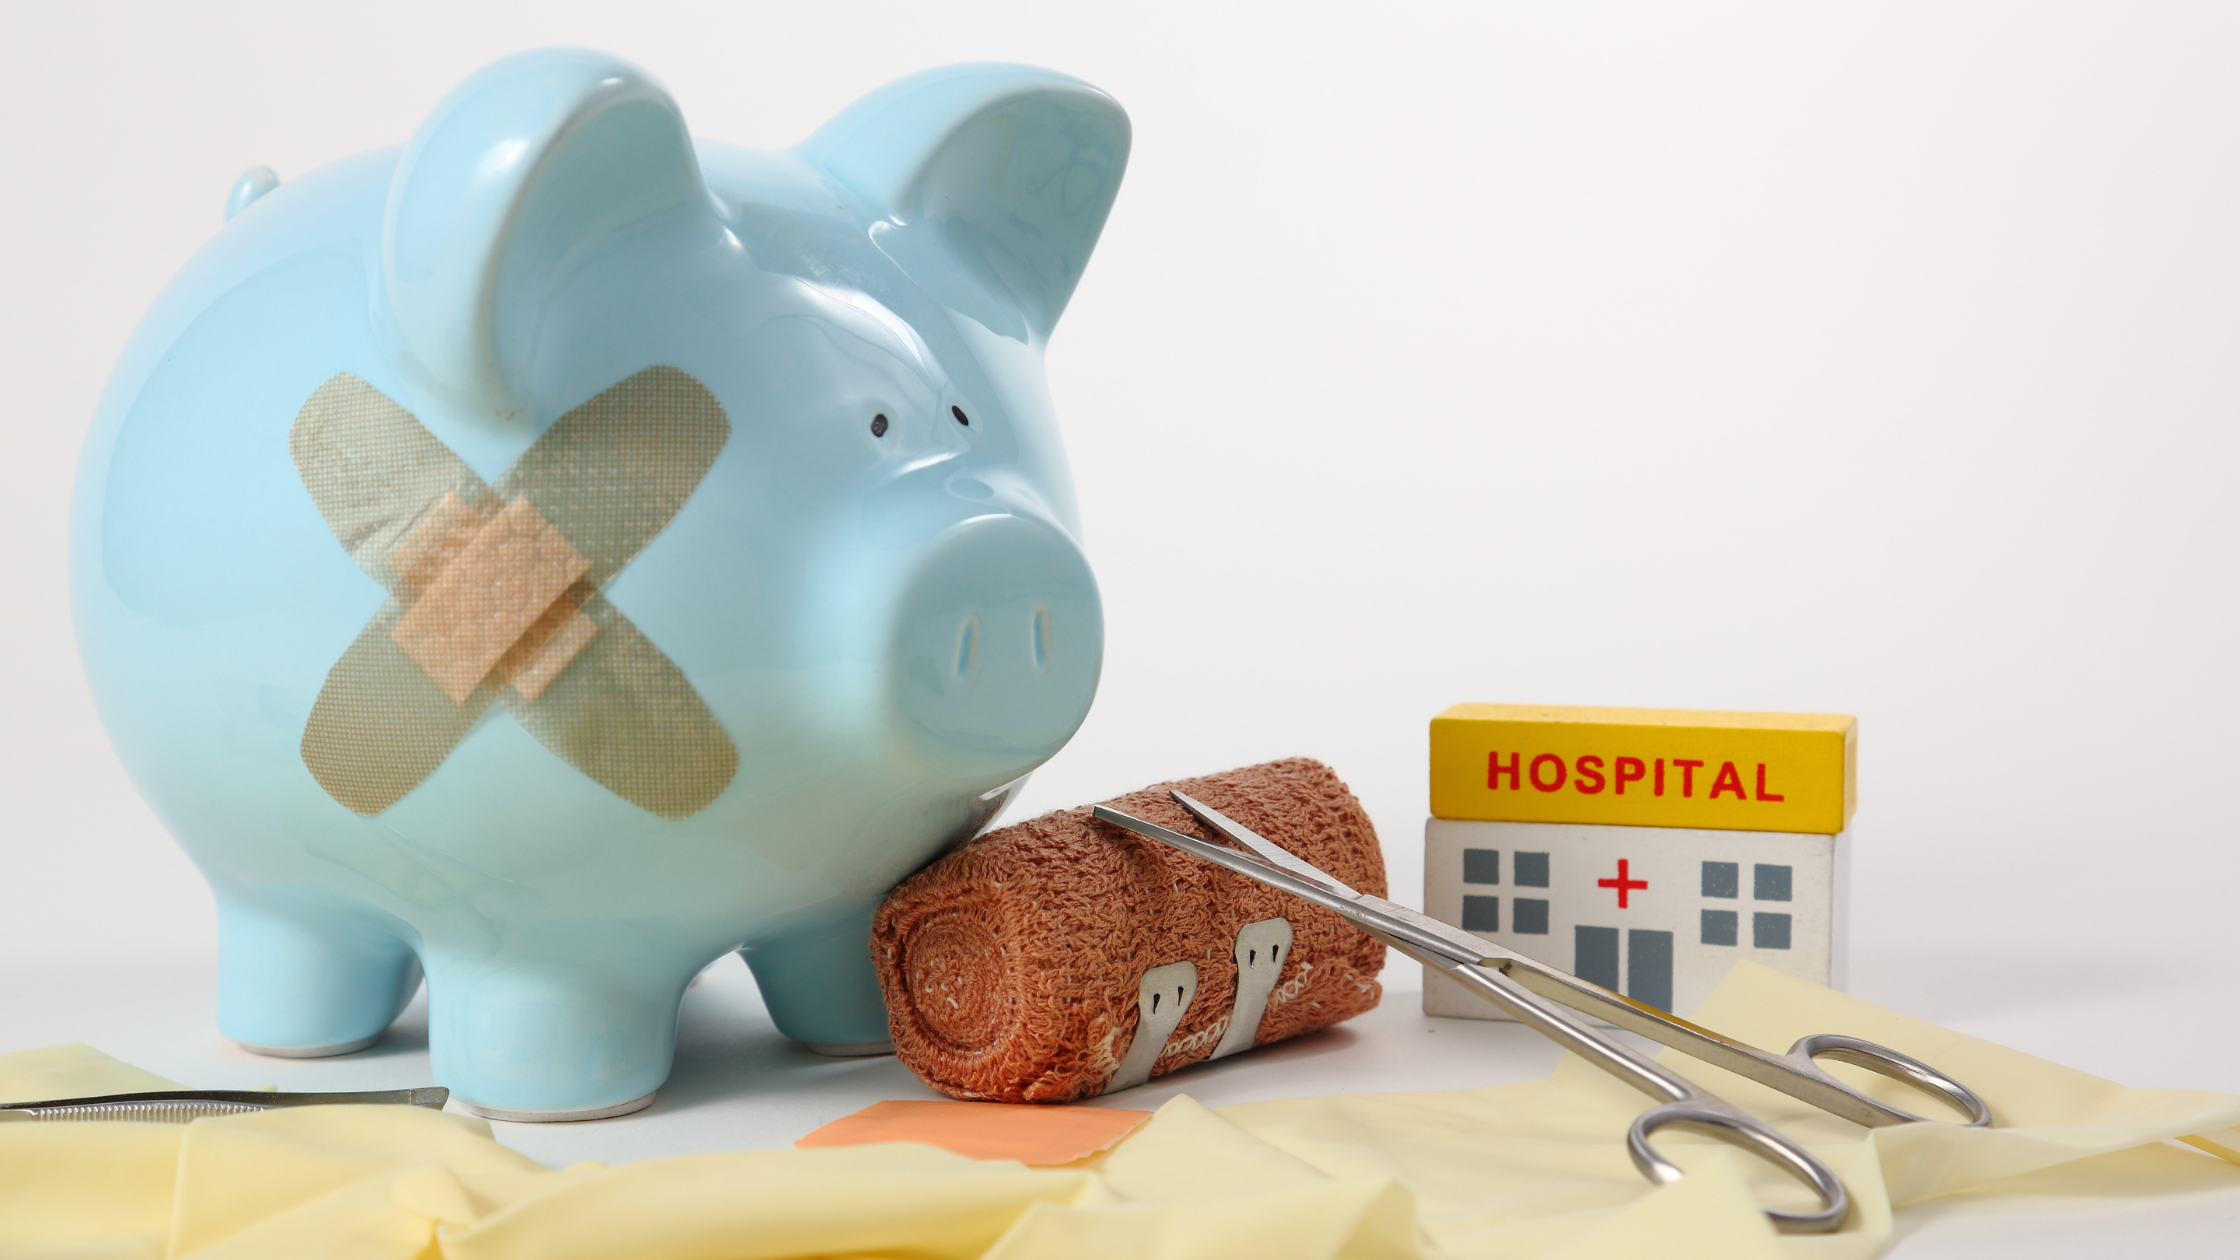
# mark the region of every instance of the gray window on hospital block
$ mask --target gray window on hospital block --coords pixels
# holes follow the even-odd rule
[[[1465,930],[1475,932],[1496,932],[1500,931],[1499,908],[1499,898],[1492,896],[1464,895],[1461,925]]]
[[[1791,900],[1792,880],[1792,866],[1786,865],[1755,864],[1754,869],[1754,882],[1753,895],[1756,900],[1779,901]]]
[[[1549,854],[1545,852],[1514,852],[1512,856],[1513,881],[1517,886],[1544,888],[1549,887]]]
[[[1671,931],[1634,929],[1627,932],[1627,997],[1662,1010],[1669,1010],[1672,1004],[1674,935]]]
[[[1499,871],[1499,854],[1498,850],[1467,848],[1463,850],[1463,882],[1467,884],[1486,885],[1496,885],[1500,884]]]
[[[1738,943],[1738,913],[1732,910],[1705,909],[1701,912],[1701,943],[1708,945],[1733,946]]]
[[[1761,949],[1778,949],[1785,950],[1791,948],[1791,915],[1778,913],[1756,912],[1753,916],[1753,947]]]
[[[1595,927],[1575,925],[1575,951],[1573,973],[1579,977],[1611,989],[1618,988],[1619,930],[1613,927]]]
[[[1701,896],[1719,898],[1737,898],[1739,894],[1739,863],[1706,861],[1702,863]]]
[[[1511,903],[1512,931],[1517,934],[1548,935],[1549,905],[1547,900],[1528,898],[1513,898]]]

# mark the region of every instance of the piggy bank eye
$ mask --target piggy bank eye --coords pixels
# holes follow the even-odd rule
[[[889,427],[889,422],[886,416],[882,413],[874,416],[870,425],[870,431],[875,438],[883,437]]]
[[[956,421],[963,426],[969,426],[970,422],[966,414],[962,411],[961,407],[953,405],[951,409],[952,414]]]

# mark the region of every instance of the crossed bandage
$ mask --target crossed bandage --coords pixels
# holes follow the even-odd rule
[[[356,813],[370,816],[392,805],[436,770],[493,701],[501,701],[531,736],[609,790],[663,818],[684,819],[711,804],[737,771],[738,750],[679,668],[599,592],[679,511],[729,438],[729,420],[711,391],[679,368],[655,367],[635,374],[561,417],[493,484],[487,484],[410,413],[360,378],[341,372],[322,384],[301,409],[290,434],[290,452],[311,497],[354,562],[392,594],[329,672],[300,744],[304,763],[329,794]]]

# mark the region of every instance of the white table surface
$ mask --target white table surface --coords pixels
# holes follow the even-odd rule
[[[1864,997],[2131,1084],[2235,1088],[2229,1028],[2240,984],[2227,977],[2158,970],[2122,958],[1956,959],[1925,949],[1909,957],[1886,949],[1852,988]],[[710,969],[688,994],[681,1013],[676,1068],[651,1109],[613,1120],[557,1125],[493,1123],[498,1139],[553,1167],[588,1158],[614,1163],[682,1153],[783,1146],[817,1126],[880,1099],[939,1098],[892,1058],[824,1059],[775,1033],[745,966],[731,956]],[[173,1079],[211,1088],[374,1089],[429,1084],[423,994],[375,1048],[340,1059],[288,1062],[249,1055],[219,1037],[212,1023],[213,966],[207,957],[157,954],[136,962],[49,963],[8,976],[0,1050],[81,1041]],[[1541,1078],[1558,1058],[1554,1047],[1517,1024],[1424,1017],[1417,965],[1394,957],[1381,1007],[1337,1029],[1167,1077],[1100,1103],[1149,1109],[1179,1093],[1215,1105],[1319,1094],[1474,1087]],[[2083,1166],[1996,1193],[1955,1196],[1900,1210],[1894,1254],[1910,1258],[2231,1255],[2240,1215],[2240,1170],[2172,1146],[2167,1187],[2152,1196],[2108,1197]]]

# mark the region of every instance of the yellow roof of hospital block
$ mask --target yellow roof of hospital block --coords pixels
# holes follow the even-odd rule
[[[1483,704],[1459,704],[1438,715],[1430,724],[1430,813],[1448,819],[1633,825],[1835,834],[1846,827],[1856,806],[1856,719],[1839,715]]]

